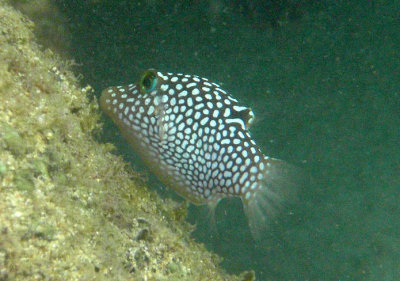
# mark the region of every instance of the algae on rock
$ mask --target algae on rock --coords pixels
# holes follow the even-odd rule
[[[238,276],[228,275],[219,268],[219,258],[214,254],[208,252],[189,237],[190,227],[178,219],[173,210],[147,188],[139,175],[118,157],[110,153],[112,145],[96,143],[92,135],[100,131],[99,112],[96,100],[89,101],[88,94],[93,90],[88,86],[82,89],[68,66],[50,51],[44,51],[36,44],[32,31],[33,23],[0,0],[0,257],[0,280],[241,280]]]

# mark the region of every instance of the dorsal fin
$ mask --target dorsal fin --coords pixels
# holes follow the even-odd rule
[[[242,106],[234,105],[233,108],[234,110],[231,116],[232,117],[239,118],[243,121],[245,125],[245,129],[249,129],[253,123],[255,118],[254,112],[249,108]]]

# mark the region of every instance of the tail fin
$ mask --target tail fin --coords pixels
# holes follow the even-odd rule
[[[297,192],[298,186],[303,184],[304,179],[300,169],[285,162],[277,159],[265,157],[264,161],[265,165],[265,169],[262,171],[264,174],[263,178],[259,180],[257,185],[253,190],[249,190],[243,195],[242,199],[246,216],[248,217],[250,229],[255,239],[260,241],[263,233],[267,228],[268,225],[286,204],[293,201],[297,196]]]

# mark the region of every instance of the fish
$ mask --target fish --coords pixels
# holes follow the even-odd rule
[[[286,203],[296,197],[296,188],[299,171],[297,167],[281,160],[264,155],[250,134],[249,129],[254,122],[255,115],[251,108],[242,105],[218,84],[200,76],[177,73],[163,72],[153,69],[147,69],[137,82],[124,86],[109,87],[102,91],[100,98],[100,105],[105,114],[111,118],[127,141],[153,174],[157,176],[161,182],[195,205],[207,204],[213,211],[221,199],[228,197],[240,197],[248,220],[251,232],[256,239],[260,239],[271,221]]]

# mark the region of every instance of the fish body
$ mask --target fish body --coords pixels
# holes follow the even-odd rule
[[[151,69],[144,73],[138,82],[124,86],[109,87],[103,91],[100,100],[101,107],[105,112],[117,125],[123,135],[149,168],[162,182],[193,203],[204,204],[215,207],[219,200],[225,197],[236,196],[241,198],[254,235],[258,237],[270,218],[274,215],[284,201],[294,193],[293,167],[280,160],[265,156],[252,138],[248,130],[254,119],[254,114],[250,108],[240,105],[238,101],[215,83],[195,75],[164,73]]]

